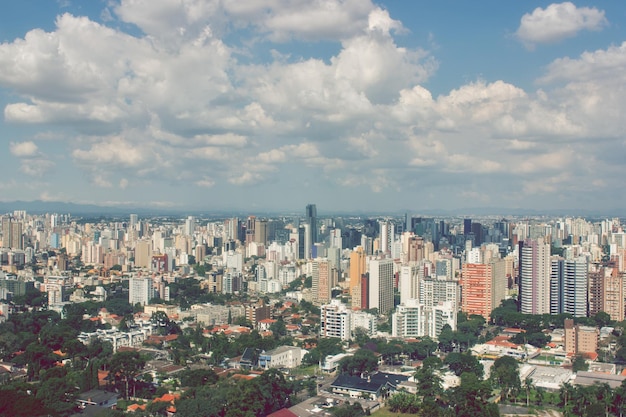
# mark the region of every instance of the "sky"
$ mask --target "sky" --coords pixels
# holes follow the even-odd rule
[[[571,2],[436,1],[304,0],[20,0],[0,5],[0,167],[0,201],[57,201],[111,206],[208,210],[296,210],[315,202],[319,213],[334,211],[386,211],[455,210],[481,207],[615,211],[626,204],[626,21],[626,7],[619,1]]]

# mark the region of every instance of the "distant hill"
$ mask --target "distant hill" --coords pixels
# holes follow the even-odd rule
[[[0,202],[0,213],[9,213],[15,210],[24,210],[28,213],[36,214],[53,213],[68,213],[80,217],[111,216],[127,216],[132,213],[144,216],[164,216],[205,215],[212,217],[246,216],[252,214],[274,216],[283,215],[304,216],[304,209],[300,212],[281,213],[259,209],[252,212],[241,210],[227,210],[223,209],[215,210],[206,209],[202,210],[192,208],[137,207],[126,206],[121,207],[35,200],[36,201],[22,201]],[[477,207],[475,208],[445,209],[422,209],[416,208],[391,211],[384,213],[379,211],[367,213],[360,209],[349,212],[345,211],[319,210],[320,217],[331,216],[378,216],[389,215],[401,217],[407,213],[411,216],[449,217],[518,216],[539,217],[543,216],[550,217],[576,216],[588,218],[599,218],[626,217],[623,211],[615,209],[584,210],[571,208],[542,210],[538,209],[491,207]]]

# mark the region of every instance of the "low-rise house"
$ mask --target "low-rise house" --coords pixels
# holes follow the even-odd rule
[[[290,346],[281,346],[277,348],[260,354],[259,359],[259,366],[266,369],[273,368],[296,368],[302,363],[302,359],[307,352],[307,351],[298,347]]]
[[[330,386],[331,391],[336,394],[348,396],[352,398],[365,398],[375,400],[381,397],[385,394],[395,392],[402,383],[408,381],[409,377],[405,375],[394,374],[379,372],[365,377],[353,376],[345,374],[339,375]]]
[[[89,406],[94,406],[102,408],[112,408],[117,405],[118,395],[117,393],[110,392],[102,390],[95,389],[86,392],[79,395],[76,401],[79,407],[83,409]]]

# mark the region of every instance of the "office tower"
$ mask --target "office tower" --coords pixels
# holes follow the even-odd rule
[[[472,222],[471,227],[471,232],[474,237],[474,245],[478,246],[482,244],[484,242],[483,233],[483,229],[482,224]]]
[[[469,219],[464,219],[464,221],[463,226],[464,224],[463,233],[466,237],[467,236],[472,232],[472,220],[468,218]]]
[[[352,308],[360,308],[362,303],[361,296],[361,278],[366,272],[366,256],[365,252],[361,246],[357,246],[350,254],[350,265],[349,276],[350,294],[352,298]]]
[[[334,337],[343,340],[349,340],[351,337],[351,311],[343,304],[338,300],[332,300],[330,304],[322,305],[320,309],[320,335],[323,337]]]
[[[129,281],[129,303],[134,306],[138,303],[142,305],[147,305],[154,296],[154,292],[152,280],[149,278],[130,278]]]
[[[528,239],[519,242],[519,289],[520,311],[525,314],[546,314],[550,313],[550,274],[551,270],[550,257],[550,245],[544,242],[542,238],[536,239]]]
[[[267,245],[268,239],[268,220],[255,220],[255,242],[262,244]]]
[[[419,281],[418,272],[419,268],[417,264],[412,265],[405,265],[401,267],[400,271],[399,282],[400,298],[400,302],[403,303],[410,299],[419,299]]]
[[[149,268],[151,264],[152,251],[151,246],[151,242],[148,240],[141,240],[136,243],[135,250],[135,266],[142,268]]]
[[[313,249],[312,241],[311,236],[311,225],[305,223],[301,226],[303,230],[303,239],[304,245],[303,249],[304,255],[302,259],[311,259],[313,255],[312,251]]]
[[[240,235],[240,226],[239,219],[235,217],[236,218],[232,218],[224,220],[224,234],[223,236],[225,241],[230,240],[240,240],[241,242]]]
[[[500,305],[501,301],[506,297],[507,284],[508,280],[506,274],[505,261],[501,259],[493,259],[485,264],[465,264],[463,267],[461,280],[462,296],[461,295],[462,303],[461,310],[469,315],[475,314],[483,316],[488,321],[492,310]]]
[[[21,221],[18,221],[9,217],[4,217],[2,221],[2,247],[13,249],[24,250],[22,235],[23,231],[23,226]]]
[[[138,215],[136,214],[130,214],[128,229],[131,230],[136,230],[136,228],[138,221]]]
[[[390,259],[370,259],[369,264],[369,308],[377,308],[380,314],[387,314],[394,308],[394,294],[393,289],[394,285],[393,266],[393,261]]]
[[[329,243],[329,247],[333,248],[337,248],[341,249],[342,247],[342,240],[341,229],[339,229],[335,228],[330,231]]]
[[[305,224],[300,224],[297,230],[297,259],[307,259],[306,248],[306,235]]]
[[[313,302],[319,305],[330,302],[332,287],[333,287],[331,266],[329,260],[325,258],[319,258],[312,261],[312,288]]]
[[[380,252],[387,254],[391,254],[392,246],[394,242],[395,238],[395,229],[394,225],[391,221],[388,220],[384,221],[379,221],[380,233]]]
[[[306,213],[305,212],[306,218],[306,224],[308,224],[310,228],[310,232],[309,245],[312,247],[313,244],[318,242],[318,236],[317,215],[316,204],[308,204],[305,209]]]
[[[194,216],[188,216],[186,220],[185,219],[184,235],[189,236],[193,236],[195,229],[196,224],[196,220]]]
[[[249,216],[246,222],[245,235],[245,241],[246,245],[254,241],[255,239],[255,235],[256,217],[254,216]]]

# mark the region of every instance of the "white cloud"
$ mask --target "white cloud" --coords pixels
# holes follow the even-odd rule
[[[595,8],[583,7],[578,8],[571,2],[549,4],[545,9],[538,7],[531,13],[525,14],[521,19],[520,25],[515,35],[526,45],[531,49],[535,44],[552,43],[568,38],[576,36],[580,31],[585,30],[598,31],[605,27],[608,23],[604,11]]]
[[[49,160],[41,158],[37,158],[33,159],[25,159],[21,161],[20,171],[25,174],[32,177],[42,177],[50,171],[55,165],[55,163]]]
[[[9,143],[10,154],[23,158],[21,172],[38,177],[67,162],[58,155],[70,148],[72,163],[88,184],[130,191],[128,178],[132,178],[132,189],[154,189],[156,183],[205,188],[227,193],[238,186],[312,184],[327,187],[365,187],[380,194],[401,191],[435,198],[445,186],[451,196],[462,190],[483,201],[483,188],[493,193],[520,190],[540,193],[582,181],[614,186],[606,172],[620,172],[621,163],[610,160],[613,146],[623,147],[622,116],[626,111],[626,44],[553,61],[539,81],[542,89],[534,92],[504,80],[474,80],[435,96],[426,84],[439,65],[429,51],[399,45],[395,34],[404,30],[402,24],[368,0],[165,1],[123,0],[113,12],[125,22],[137,24],[147,35],[136,36],[69,14],[58,17],[54,31],[32,30],[22,39],[0,45],[0,86],[14,93],[4,110],[6,121],[40,125],[42,131],[29,138],[58,142],[54,155],[42,155],[36,144],[26,139]],[[333,39],[338,50],[329,57],[295,56],[283,52],[291,45],[272,45],[294,39],[311,41]],[[538,177],[566,170],[574,162],[578,170],[543,187]],[[262,55],[256,48],[280,48],[282,53]]]
[[[35,157],[38,153],[38,148],[36,144],[31,141],[26,141],[24,142],[10,142],[9,147],[11,154],[18,157],[22,158]]]

